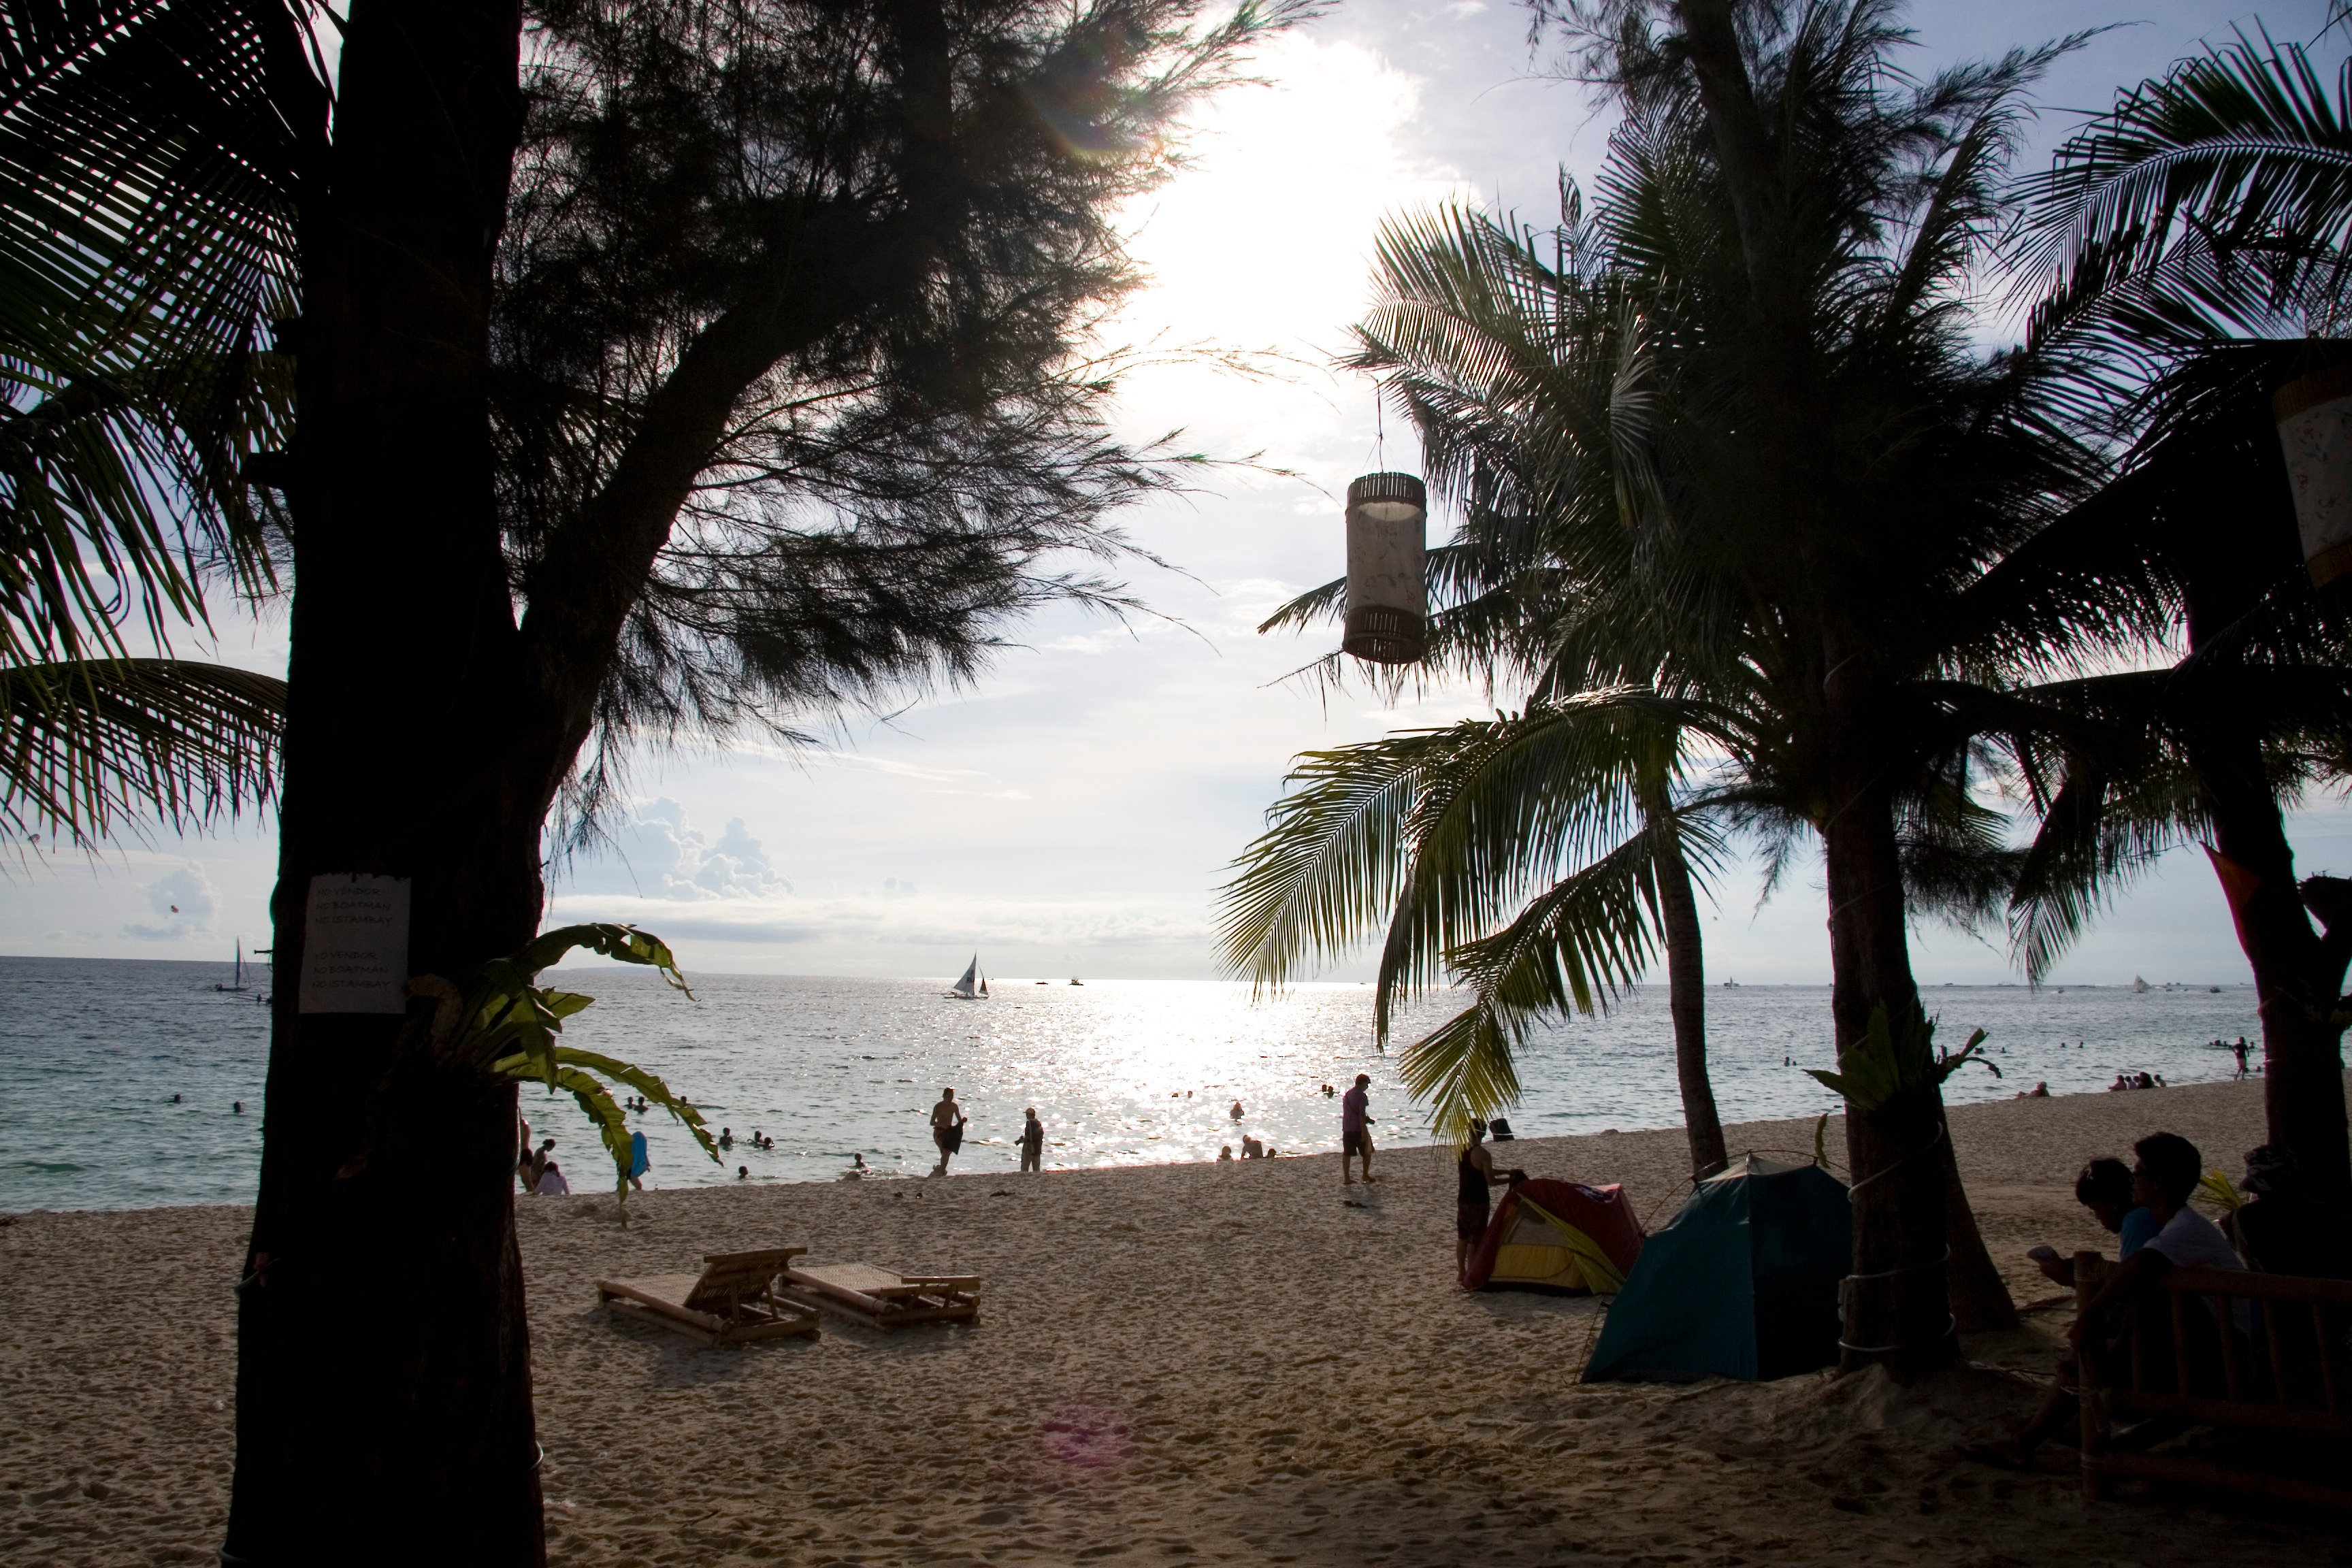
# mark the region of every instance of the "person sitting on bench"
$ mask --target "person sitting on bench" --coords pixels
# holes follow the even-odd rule
[[[2030,1469],[2037,1448],[2073,1421],[2078,1413],[2079,1357],[2099,1357],[2103,1382],[2115,1381],[2106,1372],[2121,1319],[2174,1268],[2229,1270],[2243,1266],[2216,1226],[2187,1205],[2202,1173],[2201,1155],[2194,1144],[2174,1133],[2158,1131],[2134,1145],[2137,1161],[2131,1172],[2131,1196],[2157,1223],[2157,1232],[2122,1261],[2078,1315],[2066,1336],[2073,1350],[2039,1412],[2008,1442],[1963,1447],[1964,1457],[2006,1468]],[[2219,1362],[2218,1323],[2198,1324],[2192,1315],[2189,1336],[2192,1373]],[[2094,1175],[2095,1161],[2078,1182],[2078,1195]],[[2059,1278],[2050,1259],[2036,1259],[2053,1279]],[[2158,1369],[2170,1365],[2168,1355],[2148,1358]],[[2074,1280],[2071,1263],[2064,1268],[2066,1282]]]
[[[2088,1209],[2104,1229],[2119,1237],[2119,1257],[2129,1259],[2154,1237],[2161,1226],[2151,1211],[2136,1201],[2132,1171],[2118,1159],[2102,1156],[2088,1162],[2078,1174],[2074,1191],[2077,1202]],[[2034,1247],[2028,1254],[2043,1275],[2058,1285],[2072,1288],[2075,1283],[2074,1261],[2046,1246]]]

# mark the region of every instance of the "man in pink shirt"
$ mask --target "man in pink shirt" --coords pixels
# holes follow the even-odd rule
[[[1349,1160],[1360,1156],[1365,1182],[1374,1180],[1370,1167],[1374,1149],[1370,1129],[1373,1121],[1368,1111],[1369,1075],[1359,1073],[1352,1088],[1341,1096],[1343,1143],[1343,1184],[1353,1184],[1354,1178],[1349,1170]]]

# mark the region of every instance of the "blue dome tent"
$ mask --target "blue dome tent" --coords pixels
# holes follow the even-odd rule
[[[1670,1224],[1650,1237],[1608,1316],[1582,1380],[1692,1381],[1711,1375],[1761,1382],[1831,1365],[1838,1359],[1840,1284],[1852,1264],[1852,1223],[1846,1186],[1816,1165],[1784,1166],[1749,1155],[1700,1184]]]

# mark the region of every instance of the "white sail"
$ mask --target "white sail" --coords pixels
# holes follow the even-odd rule
[[[2131,989],[2137,994],[2145,994],[2150,990],[2148,984],[2141,977],[2136,975],[2132,984]]]
[[[977,994],[975,984],[977,974],[977,957],[975,953],[971,963],[963,974],[956,983],[949,994],[961,999],[975,999]]]
[[[232,984],[225,985],[216,983],[214,988],[216,993],[240,993],[246,990],[242,977],[242,945],[239,938],[236,945]]]

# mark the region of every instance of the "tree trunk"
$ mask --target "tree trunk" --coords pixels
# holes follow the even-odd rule
[[[1662,852],[1658,881],[1668,972],[1670,1005],[1675,1034],[1676,1068],[1694,1178],[1701,1180],[1722,1170],[1729,1161],[1707,1068],[1702,930],[1689,872],[1677,843],[1670,835]]]
[[[331,164],[301,192],[304,313],[299,338],[300,415],[291,487],[296,550],[279,880],[273,900],[278,971],[260,1187],[239,1310],[238,1445],[226,1561],[261,1563],[531,1564],[545,1561],[522,1286],[511,1206],[516,1100],[511,1087],[442,1077],[404,1041],[398,1015],[301,1011],[308,895],[314,876],[353,872],[410,879],[406,972],[455,977],[530,939],[541,913],[539,831],[551,789],[547,763],[514,753],[520,665],[494,499],[487,392],[491,272],[520,122],[518,5],[458,0],[356,0],[344,42]]]
[[[1948,1210],[1939,1097],[1931,1087],[1901,1091],[1874,1108],[1849,1106],[1846,1123],[1854,1233],[1854,1272],[1845,1283],[1842,1372],[1882,1362],[1906,1380],[1951,1363],[1958,1353],[1947,1282]],[[1857,769],[1822,827],[1830,910],[1833,1017],[1841,1065],[1868,1034],[1873,1013],[1881,1007],[1898,1027],[1918,1009],[1916,984],[1908,964],[1905,896],[1891,805],[1876,779]]]
[[[1949,1255],[1948,1282],[1956,1326],[1962,1334],[2009,1331],[2021,1326],[2017,1307],[1985,1245],[1972,1212],[1938,1093],[1937,1114],[1945,1128],[1940,1146],[1945,1185],[1946,1233]]]
[[[2305,1180],[2335,1208],[2352,1199],[2352,1148],[2347,1148],[2347,1107],[2343,1085],[2342,1029],[2332,1021],[2347,971],[2341,942],[2315,931],[2294,874],[2292,847],[2266,772],[2260,737],[2228,713],[2220,713],[2190,746],[2190,756],[2211,817],[2221,875],[2241,943],[2254,975],[2264,1049],[2263,1088],[2269,1142],[2292,1149]]]

